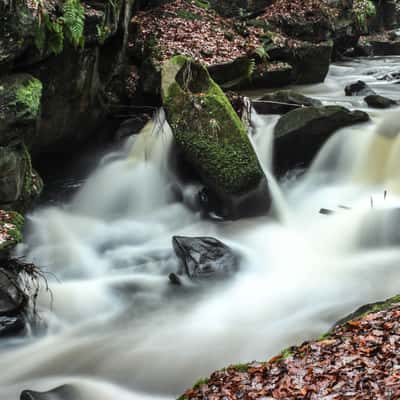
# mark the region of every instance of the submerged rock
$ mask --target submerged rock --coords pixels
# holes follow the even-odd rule
[[[81,397],[77,389],[70,385],[64,385],[50,391],[44,392],[38,392],[29,390],[25,390],[21,393],[20,400],[80,400]]]
[[[260,114],[284,114],[295,109],[305,107],[317,107],[322,106],[322,102],[316,99],[311,98],[303,95],[292,90],[282,90],[270,93],[269,93],[257,100],[252,102],[254,109]]]
[[[360,80],[358,81],[350,84],[345,87],[345,92],[346,96],[367,96],[374,95],[377,93],[372,89],[364,82]]]
[[[181,263],[178,275],[185,275],[194,280],[209,280],[222,279],[230,276],[238,271],[240,258],[231,248],[215,238],[209,237],[192,237],[174,236],[172,240],[174,250]],[[174,283],[179,283],[179,279],[174,273],[169,279]]]
[[[162,74],[162,96],[168,122],[171,126],[176,143],[182,151],[185,158],[194,169],[207,189],[206,207],[224,217],[233,219],[268,212],[271,200],[267,181],[247,134],[246,129],[219,86],[212,80],[206,68],[183,56],[177,56],[164,63]]]
[[[326,106],[322,107],[307,107],[295,110],[288,113],[281,117],[274,129],[275,143],[275,166],[279,172],[284,172],[289,169],[299,165],[306,165],[311,161],[325,142],[337,129],[358,123],[368,121],[369,117],[367,113],[360,111],[350,111],[344,107],[336,106]]]
[[[364,100],[370,107],[382,109],[389,108],[400,103],[394,100],[380,95],[374,94],[368,96],[364,98]]]
[[[23,318],[19,316],[11,317],[4,316],[0,316],[0,338],[18,335],[19,334],[25,329],[25,323]]]

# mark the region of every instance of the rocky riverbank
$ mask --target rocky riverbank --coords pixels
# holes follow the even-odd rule
[[[210,378],[199,381],[194,388],[187,391],[179,400],[261,399],[318,399],[322,398],[337,399],[396,399],[400,394],[400,377],[397,370],[399,346],[398,337],[400,333],[400,300],[398,296],[384,302],[366,306],[347,318],[319,339],[286,349],[278,356],[265,363],[255,362],[239,365],[234,365],[212,374]]]

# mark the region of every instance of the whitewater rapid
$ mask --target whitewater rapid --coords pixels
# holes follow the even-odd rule
[[[400,221],[400,168],[399,109],[380,111],[368,109],[372,122],[340,130],[328,141],[306,173],[292,173],[277,184],[271,176],[273,127],[279,117],[253,115],[254,133],[252,139],[261,163],[270,177],[278,218],[262,217],[231,222],[205,220],[188,206],[195,188],[185,188],[184,202],[174,200],[174,189],[181,184],[168,167],[172,135],[166,124],[159,130],[156,123],[136,138],[130,138],[122,149],[106,156],[71,201],[60,206],[39,208],[29,216],[26,242],[17,250],[47,271],[52,297],[44,289],[37,302],[47,329],[36,336],[1,342],[0,353],[3,368],[0,377],[0,400],[17,400],[22,389],[48,390],[65,383],[71,384],[79,390],[82,400],[159,400],[174,399],[197,380],[228,364],[268,359],[287,346],[321,335],[336,321],[362,304],[384,299],[399,292],[400,236],[396,231]],[[177,268],[171,245],[172,235],[215,236],[242,254],[241,270],[233,279],[220,285],[201,289],[189,286],[183,292],[168,283],[168,274]],[[392,58],[353,61],[332,66],[329,76],[323,84],[297,88],[327,103],[365,109],[361,98],[347,98],[342,94],[345,84],[362,78],[380,93],[397,98],[396,85],[376,79],[383,73],[399,69],[400,58]],[[320,208],[336,210],[330,217],[319,214]]]

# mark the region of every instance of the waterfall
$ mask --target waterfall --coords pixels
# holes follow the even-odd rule
[[[399,213],[399,147],[397,118],[400,110],[373,112],[371,123],[342,129],[330,138],[305,174],[292,179],[277,180],[271,175],[273,136],[273,128],[279,117],[254,116],[255,132],[252,141],[270,183],[276,207],[283,218],[279,221],[267,216],[230,222],[219,222],[203,219],[173,195],[173,187],[179,183],[169,167],[172,135],[161,114],[146,126],[140,135],[129,139],[121,151],[105,158],[71,201],[63,206],[38,209],[29,215],[26,242],[18,251],[50,272],[47,276],[54,301],[44,289],[40,294],[37,305],[47,325],[46,331],[40,335],[4,344],[0,351],[3,368],[0,377],[0,400],[15,400],[23,389],[48,390],[62,384],[72,384],[83,399],[158,400],[173,399],[200,378],[231,363],[268,359],[285,347],[322,334],[337,320],[362,304],[383,299],[397,293],[400,274],[400,236],[397,232]],[[183,292],[168,283],[168,273],[176,271],[177,263],[170,244],[172,235],[212,236],[220,239],[242,254],[240,272],[231,280],[211,287],[187,286]],[[297,89],[310,93],[326,102],[355,106],[337,89],[379,63],[375,60],[334,66],[325,84]],[[323,207],[335,210],[331,217],[318,214]]]

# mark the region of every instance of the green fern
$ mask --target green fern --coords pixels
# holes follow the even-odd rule
[[[64,39],[64,35],[62,22],[58,19],[52,21],[47,12],[43,12],[41,17],[43,21],[37,27],[35,37],[35,44],[37,48],[40,52],[44,52],[46,46],[52,54],[60,54],[63,49]]]
[[[84,43],[84,27],[85,19],[84,8],[79,0],[68,0],[64,3],[63,10],[63,15],[62,19],[64,27],[65,36],[74,47],[83,47]]]

